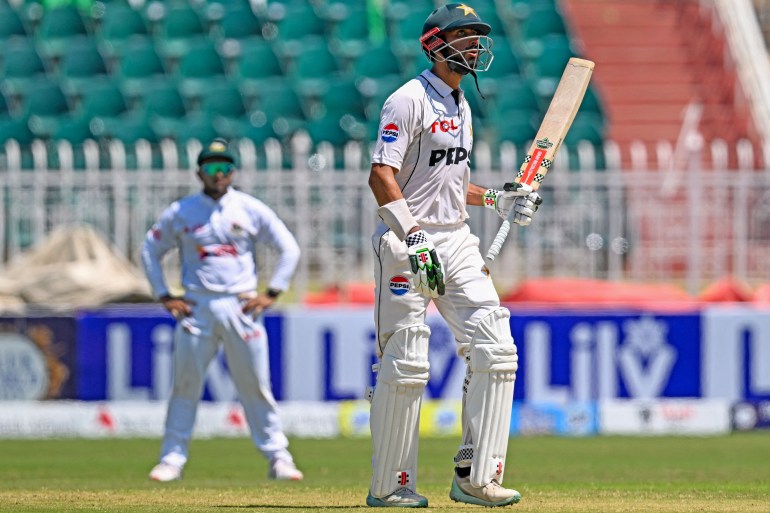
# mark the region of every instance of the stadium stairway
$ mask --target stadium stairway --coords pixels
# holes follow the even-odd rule
[[[603,96],[608,116],[608,138],[619,143],[624,164],[630,163],[629,148],[633,141],[644,142],[648,152],[653,152],[655,142],[662,140],[675,144],[682,125],[684,109],[691,102],[700,102],[703,106],[699,129],[705,140],[724,139],[731,148],[736,140],[747,139],[757,143],[747,107],[741,101],[741,94],[730,62],[721,27],[710,9],[696,0],[665,1],[661,0],[562,0],[562,10],[570,23],[573,33],[582,45],[585,55],[596,62],[597,70],[593,79]],[[730,164],[734,164],[736,156],[730,155]],[[708,151],[703,162],[708,164]]]

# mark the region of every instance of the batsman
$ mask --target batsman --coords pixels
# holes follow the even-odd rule
[[[520,492],[503,486],[514,385],[518,358],[509,323],[510,314],[501,304],[479,249],[479,240],[466,225],[466,205],[489,207],[505,220],[511,211],[514,224],[529,225],[541,199],[528,185],[503,191],[471,184],[469,163],[473,140],[471,111],[460,86],[463,77],[487,70],[493,59],[490,29],[469,5],[453,3],[434,10],[425,22],[420,43],[432,66],[394,92],[386,101],[381,113],[379,135],[373,154],[369,184],[378,203],[381,222],[373,236],[376,289],[375,320],[376,325],[377,381],[371,396],[371,430],[373,445],[373,473],[367,504],[376,507],[427,507],[428,499],[417,493],[418,426],[422,396],[429,378],[428,348],[430,331],[424,320],[431,300],[450,327],[457,342],[457,352],[467,365],[462,404],[462,442],[454,458],[454,474],[449,495],[454,501],[483,506],[501,506],[519,502]]]

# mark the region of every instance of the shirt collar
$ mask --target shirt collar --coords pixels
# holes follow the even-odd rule
[[[426,68],[421,74],[422,77],[426,79],[442,98],[445,98],[450,95],[453,89],[437,76],[430,70]]]

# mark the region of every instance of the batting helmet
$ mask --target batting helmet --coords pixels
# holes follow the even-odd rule
[[[494,58],[490,50],[493,42],[489,35],[492,26],[483,22],[473,8],[461,3],[452,3],[437,8],[427,18],[423,27],[423,33],[420,39],[423,50],[431,61],[447,61],[451,69],[458,73],[464,74],[475,71],[486,71]],[[468,28],[476,31],[478,35],[470,36],[478,40],[478,46],[461,51],[446,42],[442,37],[444,33],[461,28]],[[476,57],[468,59],[465,54],[470,51],[477,53]]]

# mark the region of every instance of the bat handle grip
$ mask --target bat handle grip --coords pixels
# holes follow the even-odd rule
[[[510,229],[510,219],[514,213],[512,209],[509,218],[505,219],[500,227],[496,236],[487,253],[486,258],[490,261],[494,261],[501,249],[503,244],[507,237]]]

